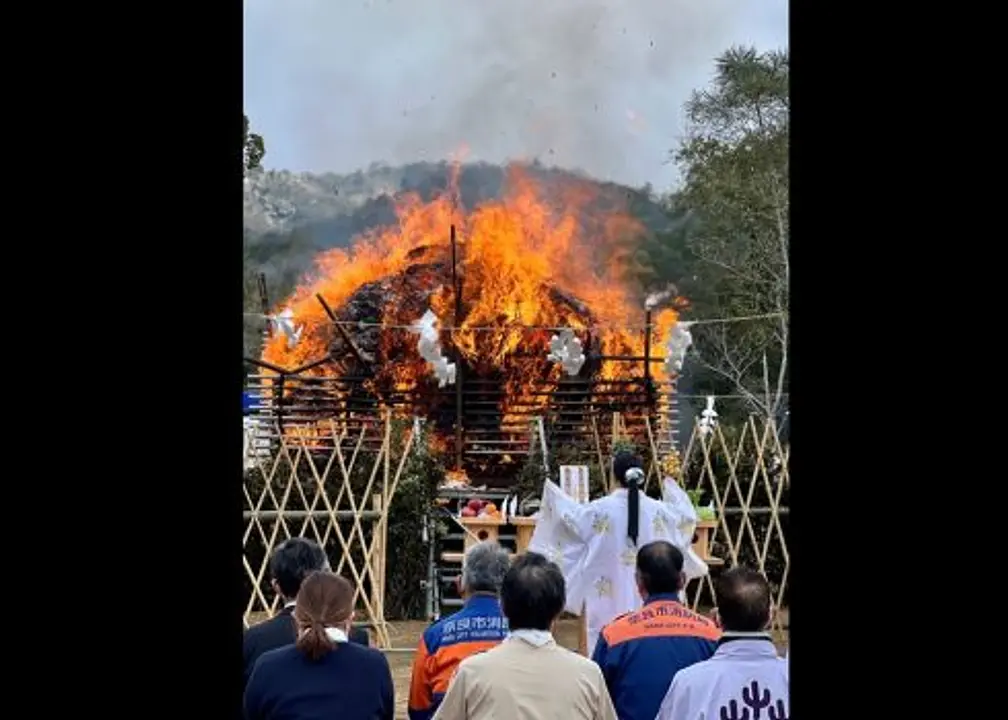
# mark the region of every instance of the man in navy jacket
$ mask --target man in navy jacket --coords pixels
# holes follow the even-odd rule
[[[298,592],[305,577],[314,571],[330,569],[324,550],[316,542],[304,538],[296,537],[286,541],[277,547],[270,559],[269,567],[272,589],[280,596],[283,609],[271,619],[248,628],[243,635],[244,681],[246,686],[256,661],[263,654],[274,649],[293,644],[297,638],[292,614]],[[367,632],[361,628],[354,628],[349,638],[353,642],[364,645],[369,645]]]
[[[721,633],[714,622],[691,611],[679,602],[678,595],[687,580],[683,570],[684,557],[676,547],[666,541],[657,541],[641,546],[636,558],[636,580],[644,605],[640,610],[619,616],[603,628],[592,658],[601,668],[619,720],[654,720],[675,674],[681,669],[712,657]]]

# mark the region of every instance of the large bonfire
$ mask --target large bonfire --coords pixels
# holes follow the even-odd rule
[[[427,399],[425,411],[437,410],[437,380],[417,351],[417,335],[408,329],[429,309],[440,319],[443,352],[459,364],[464,377],[491,380],[503,391],[500,410],[505,415],[512,404],[547,404],[549,395],[529,391],[535,384],[561,379],[562,367],[548,360],[550,338],[561,328],[572,328],[584,344],[588,358],[579,375],[600,382],[642,377],[644,364],[599,359],[605,357],[640,357],[644,351],[644,297],[628,278],[629,249],[644,229],[626,213],[594,209],[596,199],[587,183],[572,182],[560,191],[561,202],[547,202],[532,178],[512,167],[503,199],[484,203],[467,213],[458,203],[457,174],[448,191],[426,204],[413,194],[398,199],[398,226],[362,235],[349,250],[334,249],[320,255],[316,277],[299,287],[280,307],[292,309],[295,323],[305,325],[299,342],[292,348],[282,335],[267,340],[262,359],[272,365],[292,369],[330,355],[333,360],[305,372],[317,376],[369,375],[369,387],[378,398],[404,394]],[[652,347],[657,348],[676,321],[676,310],[666,307],[653,316]],[[456,298],[452,283],[451,225],[457,230],[456,271],[461,289],[461,314],[456,318]],[[337,332],[325,306],[331,309],[347,334]],[[665,375],[662,364],[652,365],[652,377],[659,381]]]

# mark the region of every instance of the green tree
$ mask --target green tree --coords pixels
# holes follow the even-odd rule
[[[386,571],[385,609],[388,619],[431,619],[425,615],[425,593],[430,545],[438,545],[438,539],[447,529],[442,521],[428,524],[429,533],[424,532],[426,518],[435,504],[439,482],[443,480],[445,471],[441,458],[431,453],[427,434],[429,430],[420,421],[415,421],[414,428],[415,435],[409,455],[405,460],[399,485],[391,502],[388,515],[387,556],[389,560]],[[393,468],[401,461],[410,421],[397,419],[392,428]]]
[[[752,48],[734,47],[717,58],[715,79],[708,88],[694,92],[686,107],[688,122],[686,140],[673,157],[682,172],[683,187],[669,202],[669,213],[679,226],[648,252],[655,264],[679,262],[698,316],[730,317],[768,314],[774,317],[765,320],[697,326],[693,332],[697,355],[703,368],[746,399],[749,410],[776,416],[783,409],[787,392],[789,307],[789,257],[788,150],[789,114],[788,76],[789,60],[787,51],[760,53]]]
[[[262,136],[258,134],[250,132],[250,124],[247,115],[243,115],[243,135],[242,140],[244,168],[246,172],[250,170],[260,168],[261,164],[266,152],[264,140]]]

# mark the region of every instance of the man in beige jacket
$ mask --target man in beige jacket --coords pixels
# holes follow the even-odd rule
[[[564,607],[566,590],[563,575],[559,567],[540,554],[529,552],[515,560],[505,576],[501,592],[502,611],[509,621],[510,635],[498,646],[462,661],[433,720],[616,720],[616,715],[600,668],[590,660],[557,645],[550,630]]]

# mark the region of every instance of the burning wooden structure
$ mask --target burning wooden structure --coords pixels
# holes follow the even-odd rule
[[[380,410],[429,419],[434,437],[473,481],[504,484],[530,450],[530,421],[541,424],[553,446],[583,449],[597,458],[594,427],[606,427],[605,414],[620,413],[629,435],[644,440],[644,417],[667,444],[677,428],[673,378],[667,373],[659,348],[678,319],[676,301],[646,311],[628,276],[628,250],[644,230],[633,218],[593,204],[583,188],[570,188],[565,206],[553,203],[527,178],[516,171],[503,198],[465,212],[451,191],[427,203],[408,197],[399,199],[399,224],[364,235],[348,250],[330,250],[318,259],[319,276],[298,289],[285,304],[287,316],[305,331],[296,345],[279,335],[268,340],[251,379],[251,390],[262,396],[261,425],[331,443],[331,422],[350,431]],[[427,310],[438,316],[440,349],[456,367],[456,384],[442,388],[419,352],[413,326]],[[572,330],[584,349],[585,361],[573,378],[548,358],[551,337],[562,329]]]
[[[627,435],[638,438],[641,447],[657,442],[666,450],[678,431],[675,381],[661,372],[664,359],[652,350],[660,341],[660,329],[648,309],[638,333],[640,354],[625,350],[617,355],[606,350],[614,346],[595,329],[596,315],[580,299],[555,286],[542,288],[559,315],[578,328],[586,360],[577,375],[569,378],[547,357],[549,338],[560,328],[511,324],[485,327],[466,325],[466,296],[459,267],[455,225],[451,226],[448,263],[425,247],[413,253],[415,261],[399,273],[362,285],[336,310],[319,294],[315,297],[333,330],[326,355],[298,367],[283,369],[264,360],[245,359],[258,369],[250,376],[249,390],[263,399],[254,413],[265,433],[301,436],[318,452],[331,451],[335,427],[354,436],[378,413],[388,410],[397,415],[427,418],[435,436],[454,457],[454,466],[475,483],[504,488],[511,481],[531,450],[533,421],[547,434],[549,444],[578,452],[593,460],[601,439],[598,428],[608,428],[609,418],[618,413]],[[455,386],[440,387],[416,352],[417,335],[406,322],[430,307],[450,308],[441,343],[457,366]],[[366,445],[379,443],[379,437],[366,437]]]

